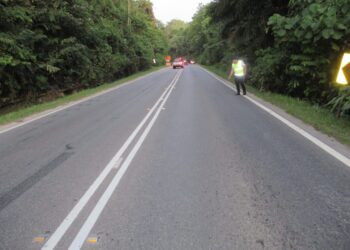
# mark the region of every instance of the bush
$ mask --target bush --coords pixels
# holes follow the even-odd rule
[[[347,28],[350,23],[350,2],[346,0],[340,1],[302,0],[295,0],[290,3],[290,16],[283,16],[276,14],[269,18],[268,24],[275,38],[275,45],[273,49],[267,50],[262,55],[258,55],[257,62],[266,60],[267,66],[263,69],[260,62],[256,71],[261,75],[265,75],[270,74],[274,76],[280,76],[285,82],[285,92],[281,88],[278,78],[275,86],[271,86],[270,90],[289,94],[296,97],[305,98],[313,102],[324,104],[331,98],[334,92],[334,87],[333,83],[334,73],[332,70],[335,66],[339,56],[347,47],[350,41],[350,30]],[[267,65],[277,57],[277,62],[279,57],[277,51],[281,51],[286,54],[278,67],[273,67],[273,73]],[[255,80],[259,80],[257,75]]]
[[[284,52],[279,50],[275,48],[266,48],[268,49],[263,49],[256,52],[257,58],[254,67],[251,69],[249,82],[260,90],[263,91],[276,91],[282,93],[288,93],[288,89],[285,86],[285,80],[282,73],[284,71],[283,64],[287,57]]]
[[[328,106],[330,106],[333,112],[337,114],[338,118],[340,116],[348,115],[349,117],[350,113],[350,87],[343,87],[339,92],[338,96],[334,97],[328,104]]]

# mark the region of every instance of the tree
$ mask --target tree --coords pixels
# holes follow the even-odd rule
[[[167,39],[169,46],[170,54],[174,56],[174,57],[178,56],[182,56],[181,51],[183,44],[184,35],[183,33],[188,25],[188,24],[181,20],[171,20],[166,26],[164,30],[165,31],[165,35]]]
[[[156,25],[150,0],[131,0],[127,1],[111,0],[53,0],[49,1],[39,0],[34,1],[16,0],[0,0],[0,107],[25,100],[34,101],[49,92],[57,95],[61,92],[68,92],[78,89],[97,85],[105,81],[110,81],[143,69],[150,68],[154,57],[162,59],[167,51],[167,42],[161,28]],[[128,2],[132,7],[130,16],[128,10]]]

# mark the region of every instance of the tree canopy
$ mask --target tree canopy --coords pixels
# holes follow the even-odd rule
[[[154,57],[160,63],[167,52],[167,42],[162,30],[158,26],[153,14],[152,3],[148,0],[130,0],[131,5],[128,9],[128,1],[114,0],[38,0],[34,1],[22,0],[0,0],[0,107],[17,101],[37,99],[41,95],[50,92],[54,93],[98,85],[105,81],[110,81],[150,67]]]

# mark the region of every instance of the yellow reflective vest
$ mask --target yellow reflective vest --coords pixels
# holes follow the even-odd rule
[[[244,71],[244,67],[245,65],[243,61],[242,60],[238,60],[236,64],[234,63],[232,63],[232,67],[234,71],[234,75],[238,77],[243,77],[245,75]]]

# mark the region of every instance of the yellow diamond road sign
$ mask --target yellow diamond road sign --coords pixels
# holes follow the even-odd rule
[[[344,53],[339,71],[337,77],[337,83],[345,85],[350,83],[350,53]]]

